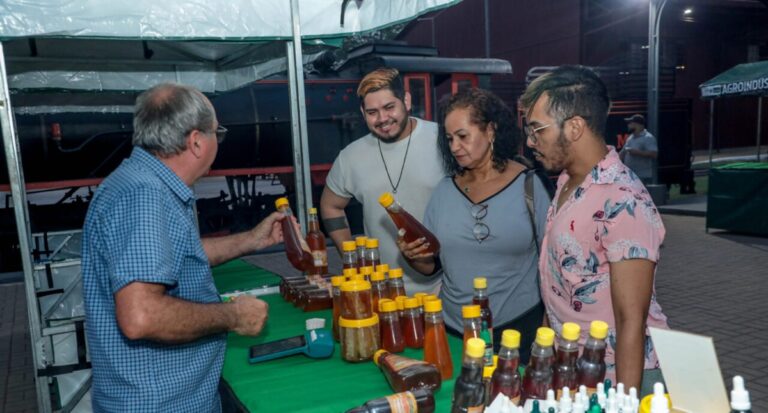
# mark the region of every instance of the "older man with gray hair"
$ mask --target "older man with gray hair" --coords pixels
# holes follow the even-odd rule
[[[94,411],[174,411],[217,412],[222,410],[218,389],[224,358],[227,331],[247,335],[258,335],[267,320],[268,305],[259,299],[245,296],[223,304],[212,281],[211,267],[250,252],[281,242],[280,214],[272,214],[250,231],[225,237],[201,240],[195,223],[193,183],[209,171],[226,130],[218,124],[213,106],[202,93],[191,87],[175,84],[161,84],[142,93],[135,102],[133,152],[100,186],[88,210],[83,233],[83,278],[88,342],[93,367],[92,402]]]

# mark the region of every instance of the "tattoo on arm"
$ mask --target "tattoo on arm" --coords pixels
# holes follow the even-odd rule
[[[347,220],[345,216],[338,217],[325,219],[323,219],[324,226],[327,232],[332,232],[349,228]]]

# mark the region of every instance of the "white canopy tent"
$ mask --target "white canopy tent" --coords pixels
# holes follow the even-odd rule
[[[0,121],[25,279],[33,357],[36,370],[38,407],[41,412],[50,412],[52,408],[48,385],[48,376],[56,375],[45,338],[72,331],[71,325],[43,328],[33,278],[30,226],[20,148],[15,123],[11,91],[67,90],[97,92],[144,90],[158,83],[172,81],[190,84],[208,93],[224,92],[287,69],[289,76],[294,162],[297,193],[297,211],[307,211],[311,198],[303,65],[315,52],[340,45],[344,37],[366,33],[411,20],[425,13],[454,4],[461,0],[187,0],[108,2],[93,0],[52,0],[31,3],[23,0],[7,0],[0,3]],[[88,388],[83,386],[71,395],[62,395],[62,410],[70,411]],[[20,110],[55,110],[41,105]],[[307,58],[296,44],[302,44],[311,53]]]

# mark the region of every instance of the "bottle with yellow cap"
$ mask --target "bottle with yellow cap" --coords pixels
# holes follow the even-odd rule
[[[283,197],[275,201],[276,209],[286,217],[281,220],[281,224],[286,252],[289,262],[297,269],[303,272],[308,272],[313,265],[313,258],[309,247],[294,222],[293,214],[287,198]]]
[[[500,393],[512,400],[515,405],[519,404],[521,393],[521,377],[519,371],[519,351],[521,336],[520,332],[512,329],[502,331],[501,344],[498,356],[498,362],[491,381],[491,391],[488,402],[492,403]]]
[[[370,281],[370,276],[374,271],[374,267],[372,266],[364,266],[359,269],[359,273],[364,277],[362,278],[366,281]]]
[[[578,342],[581,328],[578,324],[571,322],[563,323],[562,330],[557,342],[556,360],[553,379],[553,384],[555,392],[559,394],[565,386],[571,389],[578,389],[578,383],[576,369],[576,365],[579,354],[579,346]]]
[[[555,333],[551,328],[545,327],[538,328],[535,340],[532,346],[529,362],[525,370],[522,382],[522,391],[523,401],[530,399],[546,400],[547,395],[547,391],[552,389],[553,380],[554,354],[553,348]]]
[[[423,321],[424,318],[423,303],[423,297],[427,295],[427,294],[422,292],[418,292],[413,295],[413,298],[417,299],[418,303],[418,307],[419,313]]]
[[[389,265],[387,264],[380,264],[375,267],[375,272],[380,272],[384,274],[386,277],[386,275],[389,271]]]
[[[390,297],[389,290],[385,277],[384,273],[380,272],[375,272],[370,275],[370,278],[372,297],[373,308],[376,312],[378,308],[378,304],[382,299],[386,299]]]
[[[440,248],[439,240],[415,218],[402,207],[395,199],[392,193],[386,192],[379,197],[379,203],[384,207],[398,229],[398,236],[403,238],[406,242],[410,243],[419,239],[424,238],[428,246],[424,253],[436,253]]]
[[[381,301],[378,309],[380,320],[380,327],[381,345],[383,349],[395,353],[403,352],[405,348],[405,343],[400,322],[400,318],[398,314],[396,302],[386,299]]]
[[[346,268],[342,270],[342,274],[345,278],[345,281],[349,281],[353,279],[354,277],[358,275],[357,269],[355,268]]]
[[[489,406],[491,402],[490,398],[491,392],[491,387],[492,377],[498,365],[498,356],[493,356],[493,361],[491,365],[484,366],[483,373],[484,399],[484,405]]]
[[[317,275],[321,276],[328,273],[328,267],[326,241],[324,234],[321,232],[316,208],[309,208],[308,229],[306,240],[310,250],[313,260],[313,265],[308,271],[310,275]]]
[[[426,388],[435,391],[441,387],[442,382],[438,369],[433,365],[423,361],[394,354],[384,349],[380,349],[374,354],[373,361],[381,370],[393,390],[397,392]]]
[[[356,320],[370,318],[373,314],[370,283],[366,281],[347,281],[342,283],[340,287],[341,293],[341,317],[352,320]]]
[[[332,318],[332,332],[334,341],[339,341],[339,332],[338,319],[341,314],[341,292],[340,287],[344,280],[344,276],[331,276],[332,294],[333,303]]]
[[[375,238],[368,238],[365,244],[365,248],[363,254],[363,266],[369,266],[374,267],[381,264],[380,258],[379,245],[379,240]]]
[[[389,271],[388,287],[389,287],[390,298],[393,299],[398,296],[405,296],[406,294],[403,278],[403,272],[402,268],[394,268]]]
[[[342,241],[342,267],[344,271],[352,269],[356,270],[358,267],[358,260],[357,249],[355,241]]]
[[[479,305],[481,309],[481,319],[485,324],[488,331],[488,335],[490,342],[485,343],[493,350],[493,329],[492,314],[489,303],[489,299],[487,291],[487,277],[476,277],[473,281],[474,292],[472,302],[472,304]],[[488,360],[486,360],[487,364]]]
[[[481,338],[482,325],[480,305],[466,305],[462,306],[463,328],[463,336],[464,346],[463,350],[466,352],[467,341],[472,338]]]
[[[404,307],[402,322],[403,333],[405,341],[407,347],[416,349],[417,348],[423,348],[424,338],[424,329],[423,320],[419,312],[418,300],[415,298],[406,298],[403,303]]]
[[[583,352],[577,363],[577,376],[578,384],[586,386],[589,389],[594,389],[604,380],[606,373],[606,365],[605,360],[606,344],[605,340],[608,334],[608,325],[605,321],[595,320],[590,324],[590,333],[585,343]]]
[[[462,366],[461,372],[455,383],[452,404],[451,413],[482,413],[485,407],[484,402],[484,388],[482,380],[483,369],[486,365],[483,359],[485,348],[485,344],[483,340],[478,338],[472,338],[467,341]]]
[[[360,268],[365,266],[364,259],[364,255],[367,238],[366,236],[359,236],[355,238],[357,257],[357,267]]]
[[[446,380],[452,378],[453,374],[453,366],[442,313],[442,302],[438,299],[424,301],[423,305],[424,311],[425,328],[424,351],[424,360],[437,366],[441,373],[442,380]]]

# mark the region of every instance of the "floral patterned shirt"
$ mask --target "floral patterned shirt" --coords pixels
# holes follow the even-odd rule
[[[614,148],[609,146],[609,153],[596,166],[558,210],[556,205],[564,183],[570,178],[564,170],[558,180],[558,189],[548,212],[546,230],[540,259],[541,293],[552,328],[559,333],[564,322],[577,322],[582,328],[581,341],[582,346],[588,334],[591,321],[602,320],[610,326],[607,341],[606,361],[608,368],[607,377],[615,380],[615,358],[616,334],[610,283],[610,263],[639,258],[658,262],[660,246],[665,236],[665,230],[660,216],[648,192],[636,175],[621,162]],[[646,326],[668,328],[666,318],[657,302],[654,287]],[[645,369],[658,368],[658,361],[648,332],[646,330],[645,357]]]

